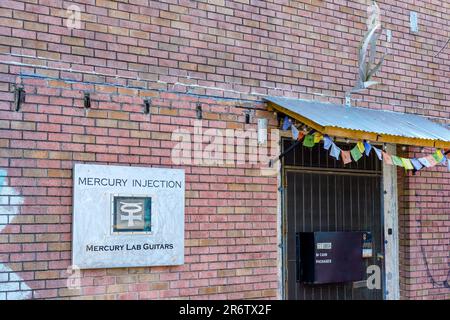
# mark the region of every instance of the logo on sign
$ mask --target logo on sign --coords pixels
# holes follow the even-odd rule
[[[120,215],[120,220],[129,222],[128,223],[128,227],[135,227],[134,220],[141,221],[143,220],[144,211],[143,213],[143,203],[121,202],[120,203],[120,211],[122,212]],[[126,214],[121,214],[124,213]]]
[[[123,197],[117,196],[113,198],[113,232],[147,232],[151,231],[151,197]]]

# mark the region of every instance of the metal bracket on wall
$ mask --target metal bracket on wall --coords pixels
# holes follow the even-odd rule
[[[21,106],[21,104],[25,102],[25,91],[22,85],[17,85],[14,90],[14,103],[15,111],[17,112],[20,110]]]
[[[150,114],[151,99],[144,99],[144,114]]]
[[[278,158],[280,160],[286,156],[287,154],[293,150],[302,143],[302,140],[297,140],[297,141],[279,155]]]
[[[83,100],[84,108],[86,109],[90,109],[91,107],[91,99],[90,94],[89,92],[85,92],[84,95]]]
[[[255,110],[253,109],[246,109],[245,111],[244,109],[245,124],[250,124],[251,118],[252,117],[255,115]]]
[[[346,107],[351,107],[351,93],[349,92],[347,92],[345,96],[345,103]]]
[[[202,106],[199,102],[199,104],[197,104],[196,109],[196,118],[200,120],[203,118],[203,113]]]

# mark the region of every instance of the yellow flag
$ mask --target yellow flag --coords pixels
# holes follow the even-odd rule
[[[363,153],[365,150],[364,144],[360,141],[357,143],[357,146],[360,152]]]
[[[318,143],[323,139],[323,135],[321,133],[317,132],[315,133],[314,134],[314,143]]]
[[[403,167],[407,170],[413,170],[414,168],[411,161],[409,160],[411,159],[401,158],[401,163],[402,161]]]

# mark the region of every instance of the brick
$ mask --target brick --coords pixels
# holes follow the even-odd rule
[[[45,169],[23,169],[23,176],[28,177],[43,177],[47,176],[47,170]]]
[[[69,178],[72,176],[72,172],[69,170],[50,169],[49,169],[48,172],[48,177],[54,177],[65,178]]]
[[[42,150],[36,151],[37,150],[33,151],[25,150],[24,153],[24,157],[29,158],[35,158],[44,159],[48,158],[48,152],[46,151],[40,151]]]
[[[74,153],[73,155],[73,159],[77,161],[95,161],[95,154],[89,153]]]

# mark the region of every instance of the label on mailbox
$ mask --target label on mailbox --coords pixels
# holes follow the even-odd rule
[[[330,250],[332,249],[332,245],[331,242],[326,242],[324,243],[317,243],[317,250]]]

